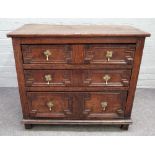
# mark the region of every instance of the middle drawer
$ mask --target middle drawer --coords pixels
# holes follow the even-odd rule
[[[28,87],[128,87],[130,79],[131,74],[131,70],[103,70],[98,69],[94,70],[24,70],[25,75],[26,85]]]

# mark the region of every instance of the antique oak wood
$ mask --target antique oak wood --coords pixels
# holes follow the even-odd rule
[[[15,61],[16,63],[17,76],[23,116],[23,121],[26,129],[32,128],[32,124],[74,124],[79,125],[98,124],[102,125],[106,124],[111,125],[120,125],[121,129],[127,130],[132,121],[131,120],[131,114],[137,82],[144,45],[145,37],[149,37],[150,34],[129,26],[103,25],[55,25],[33,24],[28,24],[16,30],[7,34],[8,37],[12,37]]]

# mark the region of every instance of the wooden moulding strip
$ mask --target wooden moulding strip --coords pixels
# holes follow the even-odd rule
[[[115,124],[117,125],[121,124],[119,125],[126,124],[132,124],[132,120],[130,119],[123,119],[115,120],[117,119],[113,120],[45,120],[39,119],[41,120],[37,119],[23,119],[22,122],[24,124],[53,124],[57,125],[62,124],[68,124],[69,126],[69,124],[73,125],[71,124],[80,125],[98,125],[96,124],[101,125],[111,125]]]

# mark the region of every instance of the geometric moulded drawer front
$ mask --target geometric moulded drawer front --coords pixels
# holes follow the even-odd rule
[[[83,82],[85,86],[96,86],[109,87],[113,87],[117,86],[120,87],[124,87],[129,86],[129,83],[131,74],[131,70],[120,70],[114,69],[116,70],[109,70],[111,69],[107,70],[103,69],[104,70],[99,69],[101,70],[95,69],[97,70],[83,70],[83,81],[85,82]]]
[[[73,87],[95,87],[93,86],[100,87],[125,87],[129,86],[129,83],[131,74],[131,70],[101,70],[95,69],[97,70],[75,70],[77,71],[71,70],[24,70],[26,82],[26,86],[31,87],[57,87],[66,87],[64,86]]]
[[[27,93],[29,105],[29,110],[31,117],[45,117],[54,118],[73,119],[77,118],[80,119],[103,119],[107,118],[111,119],[116,118],[123,118],[124,116],[124,108],[127,95],[127,91],[106,91],[104,92],[86,92],[82,93],[78,92],[65,93],[57,92],[31,92]]]
[[[40,63],[41,64],[67,64],[71,62],[72,50],[72,49],[71,45],[22,45],[23,57],[24,63],[27,64],[36,64]]]
[[[26,86],[32,86],[36,87],[38,86],[42,87],[41,86],[53,87],[60,86],[62,87],[74,85],[72,83],[72,72],[69,70],[24,70],[26,82]]]
[[[128,65],[132,65],[133,63],[135,48],[136,47],[134,43],[133,45],[127,44],[88,44],[87,46],[86,44],[84,48],[85,52],[85,57],[84,62],[90,64],[117,64]]]
[[[85,119],[102,119],[123,118],[124,116],[124,111],[127,94],[127,92],[125,91],[109,91],[105,92],[97,92],[87,93],[85,97],[84,96],[83,107],[83,114],[85,115]]]
[[[79,49],[84,53],[82,57],[79,58],[82,59],[80,64],[107,64],[115,64],[124,65],[124,64],[128,65],[132,65],[134,57],[135,47],[135,45],[129,44],[128,45],[124,44],[81,44],[83,48]],[[60,45],[22,45],[23,59],[25,64],[72,64],[76,63],[77,60],[78,62],[78,54],[76,54],[76,51],[74,51],[73,45],[62,45],[58,44]]]
[[[55,92],[48,93],[50,92],[44,93],[40,93],[30,92],[28,93],[27,94],[28,98],[29,112],[31,117],[36,117],[51,118],[66,119],[73,118],[74,120],[74,112],[73,97],[67,93],[53,93]]]

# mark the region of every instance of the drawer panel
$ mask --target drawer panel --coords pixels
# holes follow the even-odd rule
[[[125,91],[110,91],[106,92],[99,92],[85,93],[83,99],[83,113],[84,119],[95,119],[112,118],[123,118],[124,116],[124,106],[126,102],[127,92]]]
[[[132,65],[133,61],[133,60],[135,49],[136,46],[133,44],[89,44],[84,46],[84,63],[87,64],[113,64]]]
[[[26,86],[29,87],[46,87],[50,88],[59,87],[128,87],[129,85],[130,78],[131,74],[131,70],[24,70],[25,77],[26,81]]]
[[[131,70],[84,70],[83,73],[83,83],[85,86],[89,86],[89,87],[93,86],[97,86],[102,87],[102,86],[107,87],[125,87],[129,85],[130,78],[131,74]]]
[[[28,99],[29,108],[30,116],[33,117],[44,117],[55,118],[59,118],[63,119],[63,118],[67,119],[71,117],[73,120],[74,118],[74,113],[73,96],[68,93],[55,93],[50,92],[44,93],[45,92],[39,93],[33,92],[29,92],[27,93]]]
[[[27,64],[60,64],[67,64],[71,62],[72,60],[72,46],[70,45],[22,45],[23,59],[24,63]]]
[[[42,117],[40,118],[69,119],[104,119],[123,118],[124,116],[124,109],[126,101],[127,93],[127,91],[105,91],[101,92],[50,92],[29,92],[27,93],[28,99],[29,113],[31,117],[37,118]]]
[[[45,86],[46,87],[54,87],[58,86],[62,87],[67,86],[71,86],[73,85],[72,78],[72,71],[70,70],[24,70],[25,77],[26,81],[26,86],[31,86],[36,87],[40,86],[41,87]]]

